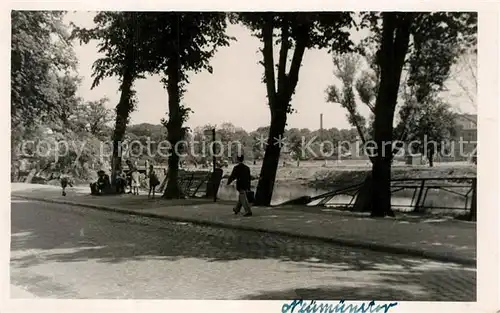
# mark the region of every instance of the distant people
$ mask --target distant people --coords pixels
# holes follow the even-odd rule
[[[152,192],[152,197],[154,200],[155,196],[155,191],[156,187],[160,184],[160,182],[156,173],[155,172],[153,165],[150,165],[149,168],[148,179],[149,177],[149,188],[148,199],[151,195]]]
[[[126,190],[125,190],[127,183],[127,178],[124,172],[120,170],[117,170],[115,176],[116,193],[118,194],[122,194],[125,193]]]
[[[67,186],[73,187],[72,181],[68,174],[69,173],[63,172],[60,176],[60,183],[62,190],[62,196],[66,196],[66,190]]]
[[[109,175],[105,173],[105,172],[101,170],[100,173],[98,180],[98,186],[101,193],[109,193],[111,185]]]
[[[140,179],[140,174],[138,170],[134,167],[134,168],[131,173],[131,188],[132,194],[137,195],[139,195]]]
[[[236,188],[239,194],[237,203],[233,211],[236,215],[239,213],[242,207],[244,208],[245,212],[243,216],[247,217],[252,215],[250,203],[247,194],[251,192],[251,175],[250,168],[244,164],[244,155],[238,156],[238,163],[233,169],[228,181],[227,185],[230,185],[236,179]]]
[[[98,178],[96,182],[90,184],[91,194],[94,195],[99,195],[107,193],[109,193],[110,187],[111,187],[109,175],[107,175],[103,170],[99,170],[97,174],[98,174]]]
[[[133,193],[132,180],[132,173],[137,170],[130,160],[126,160],[126,163],[128,167],[128,170],[126,175],[127,177],[127,185],[129,188],[129,192],[127,193],[131,194]]]

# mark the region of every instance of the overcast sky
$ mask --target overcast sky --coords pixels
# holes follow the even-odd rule
[[[269,124],[270,115],[266,102],[266,89],[262,81],[263,67],[258,63],[262,56],[258,51],[260,44],[245,28],[235,25],[229,25],[228,34],[237,38],[231,45],[220,49],[211,62],[214,70],[213,74],[203,73],[192,75],[185,96],[185,103],[194,110],[186,124],[192,127],[208,124],[220,124],[224,122],[230,122],[249,131]],[[346,118],[346,111],[338,105],[325,102],[325,89],[331,84],[336,82],[333,75],[333,64],[330,56],[326,50],[307,50],[303,60],[296,92],[292,100],[292,105],[298,111],[288,117],[288,127],[308,128],[315,129],[319,128],[319,117],[322,112],[324,128],[350,128]],[[99,57],[95,41],[81,46],[75,42],[75,50],[79,63],[79,75],[84,78],[78,93],[86,100],[96,100],[106,96],[110,99],[109,108],[115,108],[119,98],[117,78],[106,78],[97,88],[90,90],[91,83],[92,63]],[[144,122],[158,124],[167,111],[167,94],[160,83],[158,77],[150,77],[135,83],[138,100],[137,110],[131,114],[131,123],[135,124]],[[79,11],[70,13],[66,17],[67,22],[71,21],[80,26],[92,27],[94,12]],[[469,98],[465,96],[458,97],[454,96],[452,102],[464,112],[475,112]],[[355,33],[352,39],[357,41],[367,33]],[[456,84],[452,84],[452,94],[458,94],[460,91]],[[464,77],[461,82],[470,85],[470,78]],[[363,106],[362,112],[368,112]]]

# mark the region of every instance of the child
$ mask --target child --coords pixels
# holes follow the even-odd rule
[[[69,184],[70,187],[73,187],[71,180],[68,174],[64,172],[60,175],[60,182],[62,189],[62,196],[66,196],[66,192],[65,190]]]
[[[139,195],[140,178],[140,174],[138,170],[134,168],[134,169],[131,174],[131,183],[132,193],[135,195]]]
[[[127,179],[126,180],[126,184],[129,188],[129,190],[128,194],[132,194],[133,190],[132,183],[132,173],[134,172],[135,168],[131,161],[130,160],[126,160],[126,163],[128,167],[126,174]]]
[[[127,182],[127,178],[123,172],[124,171],[118,170],[115,175],[116,191],[119,194],[124,194]]]
[[[153,165],[150,165],[149,168],[149,188],[148,199],[150,196],[152,192],[153,196],[153,200],[155,196],[155,191],[156,187],[160,184],[159,180],[154,170],[154,169]]]

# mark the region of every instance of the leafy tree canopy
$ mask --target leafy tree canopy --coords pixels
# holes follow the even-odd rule
[[[287,103],[286,112],[291,113],[293,109],[288,101],[295,91],[303,55],[305,49],[315,48],[320,49],[326,48],[330,51],[350,51],[354,48],[350,36],[350,31],[355,25],[351,12],[244,12],[231,14],[231,20],[242,24],[251,30],[254,36],[260,39],[265,44],[261,49],[265,56],[261,63],[265,68],[264,82],[267,86],[267,95],[270,99],[269,104],[273,105],[276,94],[280,94]],[[272,49],[273,44],[280,46],[278,63],[274,64]],[[293,54],[290,59],[289,74],[286,73],[288,54],[293,48]],[[274,72],[273,67],[277,68],[277,75]],[[271,39],[270,45],[267,39]],[[274,78],[277,77],[277,84]],[[268,79],[272,83],[267,83]]]
[[[77,63],[72,46],[69,41],[69,33],[63,22],[64,12],[60,11],[12,11],[11,18],[11,105],[12,127],[32,127],[35,122],[54,119],[53,115],[64,110],[60,105],[65,103],[61,99],[61,89],[74,88],[68,80],[74,79],[69,72],[74,70]]]
[[[477,42],[477,12],[404,12],[396,14],[396,23],[407,22],[410,26],[411,43],[406,57],[405,66],[409,73],[408,85],[415,88],[416,97],[420,101],[434,92],[442,90],[444,83],[449,76],[451,68],[458,58],[471,48],[475,49]],[[375,43],[378,47],[382,41],[381,12],[363,12],[361,27],[369,27],[373,36],[366,42]],[[379,65],[379,57],[375,54],[375,65]],[[360,49],[361,52],[367,49]]]

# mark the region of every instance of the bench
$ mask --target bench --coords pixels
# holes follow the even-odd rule
[[[191,171],[179,170],[179,187],[184,195],[190,197],[194,197],[200,192],[204,193],[203,197],[210,198],[215,197],[218,191],[222,177],[222,169],[216,169],[215,173],[210,171]]]
[[[198,192],[202,186],[207,184],[210,179],[212,173],[207,171],[191,171],[193,172],[181,170],[180,169],[178,179],[179,177],[179,187],[184,195],[190,197],[194,197]]]
[[[216,169],[215,174],[211,171],[205,171],[201,170],[195,171],[188,171],[183,169],[179,169],[178,176],[178,182],[181,193],[188,197],[194,197],[203,192],[203,197],[212,198],[216,196],[221,182],[223,173],[222,169]],[[165,177],[163,174],[163,170],[167,167],[161,166],[154,166],[155,171],[160,181],[157,191],[160,193],[165,191],[166,185]],[[148,168],[146,165],[142,166],[140,165],[136,167],[139,173],[143,174],[147,174]],[[123,168],[127,168],[126,163]]]

